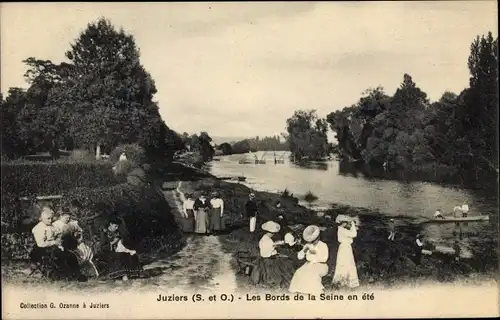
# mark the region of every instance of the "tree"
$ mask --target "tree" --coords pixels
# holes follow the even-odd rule
[[[65,55],[71,60],[71,67],[67,68],[68,76],[58,83],[50,92],[47,103],[59,110],[70,124],[69,133],[77,146],[93,150],[98,143],[113,147],[122,144],[138,142],[148,150],[161,150],[166,148],[165,140],[168,129],[160,117],[157,104],[152,100],[156,90],[155,83],[139,62],[139,52],[132,35],[126,34],[123,30],[117,31],[104,17],[95,23],[90,23]]]
[[[2,121],[0,141],[2,154],[11,159],[21,155],[27,154],[29,152],[28,147],[29,149],[28,143],[19,136],[22,128],[17,120],[17,118],[24,108],[26,104],[26,91],[20,88],[10,88],[7,96],[4,101],[2,96],[0,111],[1,122]]]
[[[468,65],[470,73],[470,89],[465,92],[464,98],[467,116],[463,118],[463,126],[466,132],[465,134],[471,145],[475,160],[474,166],[478,161],[486,162],[487,166],[498,171],[498,139],[497,129],[498,123],[498,39],[494,39],[490,31],[488,35],[476,38],[471,45],[471,52],[468,61]]]
[[[318,118],[315,110],[300,110],[295,112],[291,118],[287,119],[288,144],[293,155],[296,159],[301,159],[304,157],[308,157],[311,159],[319,159],[327,155],[329,149],[327,135],[328,126],[326,120]]]
[[[231,155],[233,152],[233,150],[230,144],[226,142],[221,144],[220,144],[218,148],[223,151],[223,155]]]

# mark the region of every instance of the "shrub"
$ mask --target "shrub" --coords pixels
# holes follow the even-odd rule
[[[2,195],[5,193],[11,193],[19,196],[42,195],[59,194],[63,191],[78,187],[91,187],[104,186],[116,184],[116,179],[109,163],[103,162],[54,162],[21,162],[1,163],[2,179]]]
[[[87,150],[83,150],[75,149],[77,150],[72,150],[69,156],[69,159],[73,161],[90,161],[95,160],[95,155],[89,151]]]
[[[146,154],[144,148],[137,144],[124,144],[122,145],[118,145],[111,153],[109,158],[112,163],[116,163],[119,159],[121,154],[124,152],[128,160],[138,165],[145,163],[147,159]]]
[[[1,205],[2,230],[14,227],[17,223],[24,215],[19,198],[24,196],[29,197],[33,197],[39,195],[57,195],[77,187],[98,187],[109,186],[119,183],[112,171],[110,163],[100,162],[83,162],[79,163],[63,162],[31,162],[19,161],[21,162],[1,163],[2,178]]]
[[[315,201],[319,198],[317,196],[310,191],[308,191],[305,196],[304,199],[306,201],[310,203]]]
[[[159,253],[170,254],[179,249],[183,244],[182,235],[174,219],[167,201],[154,188],[137,188],[128,184],[121,184],[109,187],[92,188],[84,187],[64,192],[62,204],[67,205],[73,201],[78,201],[81,205],[82,209],[77,217],[84,232],[84,239],[94,249],[95,253],[99,252],[99,240],[100,232],[110,217],[115,216],[125,222],[126,230],[130,237],[130,242],[125,245],[135,248],[142,255],[154,255]],[[2,258],[13,259],[26,259],[34,244],[33,238],[30,231],[37,221],[31,221],[26,227],[24,232],[2,233]]]

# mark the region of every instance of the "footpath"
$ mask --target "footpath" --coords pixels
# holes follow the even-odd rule
[[[206,236],[191,234],[186,234],[186,246],[179,252],[171,256],[156,261],[143,267],[147,269],[159,268],[164,270],[163,274],[153,280],[156,286],[165,288],[165,292],[174,290],[185,291],[197,291],[210,290],[222,291],[226,293],[236,291],[236,278],[230,263],[231,259],[231,255],[223,252],[222,246],[218,237],[212,235]],[[182,181],[179,181],[176,189],[163,191],[166,200],[168,201],[176,220],[182,219],[182,200],[185,196],[181,190]]]

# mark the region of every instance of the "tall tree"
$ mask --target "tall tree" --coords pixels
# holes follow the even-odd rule
[[[72,63],[67,79],[54,87],[48,98],[48,104],[55,106],[65,114],[70,124],[69,131],[77,146],[92,149],[100,143],[110,147],[125,143],[139,143],[148,149],[158,149],[165,148],[165,134],[168,129],[161,119],[156,103],[152,99],[157,90],[149,73],[145,71],[139,60],[139,52],[132,35],[126,34],[123,30],[117,31],[108,20],[103,18],[95,23],[90,23],[80,35],[66,55]]]
[[[304,157],[308,157],[312,159],[319,159],[327,155],[329,149],[327,136],[328,126],[326,120],[318,118],[315,110],[297,110],[291,118],[287,119],[287,128],[288,136],[287,141],[293,155],[296,159],[300,159]]]

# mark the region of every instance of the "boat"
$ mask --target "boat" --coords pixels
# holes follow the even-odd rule
[[[438,218],[432,218],[427,221],[427,223],[448,223],[467,222],[488,221],[489,221],[489,216],[487,215],[479,215],[481,216],[461,217],[457,217],[459,218],[453,217],[445,217],[444,219]]]

